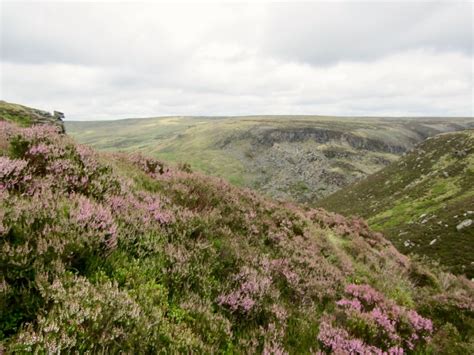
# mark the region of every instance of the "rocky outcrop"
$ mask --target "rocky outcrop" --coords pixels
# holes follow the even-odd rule
[[[51,113],[44,111],[38,111],[34,113],[33,120],[34,124],[51,124],[56,126],[59,127],[62,133],[65,133],[65,130],[63,122],[64,114],[56,111],[55,110],[53,115],[51,115]],[[60,115],[57,114],[59,113]]]
[[[61,112],[57,111],[55,111],[54,110],[53,115],[56,119],[61,121],[64,120],[65,116],[65,114]]]

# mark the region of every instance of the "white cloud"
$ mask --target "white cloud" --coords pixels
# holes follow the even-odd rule
[[[316,114],[363,115],[454,115],[473,116],[472,4],[411,3],[401,4],[385,3],[377,5],[372,3],[262,4],[189,5],[85,3],[54,3],[24,4],[2,3],[1,98],[46,109],[58,109],[66,112],[69,119],[106,119],[158,115]]]

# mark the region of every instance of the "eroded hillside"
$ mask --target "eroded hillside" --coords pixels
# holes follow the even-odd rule
[[[414,119],[354,118],[310,116],[255,116],[251,117],[173,117],[105,122],[67,122],[68,131],[81,142],[102,149],[114,150],[139,151],[173,162],[188,162],[194,169],[213,175],[225,178],[235,184],[253,188],[275,198],[311,203],[379,170],[394,161],[402,154],[427,137],[443,132],[459,130],[474,125],[473,119],[447,119],[425,118]]]
[[[461,132],[442,134],[428,139],[398,161],[379,172],[322,200],[319,205],[346,215],[358,215],[364,217],[374,229],[384,232],[391,241],[404,253],[412,252],[439,260],[457,273],[466,273],[471,279],[474,275],[474,130],[467,130]]]

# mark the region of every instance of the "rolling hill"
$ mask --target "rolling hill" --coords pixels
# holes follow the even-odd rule
[[[220,179],[189,171],[189,167],[175,168],[155,159],[138,154],[95,151],[76,142],[56,126],[37,125],[18,116],[15,123],[0,121],[0,352],[10,353],[118,353],[275,353],[279,354],[340,353],[471,353],[474,349],[474,285],[466,278],[450,274],[420,260],[412,260],[401,254],[379,233],[373,232],[361,219],[349,219],[327,211],[272,200],[248,189],[241,189]]]
[[[96,122],[66,122],[67,131],[80,142],[102,150],[139,151],[170,162],[186,162],[194,169],[210,175],[222,177],[238,186],[250,187],[274,198],[311,203],[381,169],[397,159],[402,154],[426,138],[442,132],[454,131],[474,126],[474,120],[470,118],[445,119],[435,118],[362,118],[309,116],[251,116],[247,117],[169,117]]]
[[[399,160],[381,171],[318,202],[318,205],[345,215],[358,215],[368,220],[369,225],[376,230],[381,231],[404,253],[414,253],[428,256],[439,261],[457,273],[464,273],[470,278],[474,278],[474,189],[474,130],[467,130],[459,132],[448,133],[429,138]]]

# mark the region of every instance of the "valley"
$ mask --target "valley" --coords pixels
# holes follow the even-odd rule
[[[363,118],[305,116],[258,116],[252,117],[174,117],[104,122],[66,122],[68,132],[82,142],[103,150],[139,151],[170,162],[190,164],[192,169],[223,178],[238,186],[249,187],[269,196],[284,201],[293,201],[311,206],[319,206],[346,216],[356,215],[367,219],[370,226],[383,233],[404,253],[415,253],[440,262],[451,271],[474,277],[474,231],[471,226],[459,231],[455,228],[465,220],[473,220],[474,192],[472,166],[472,131],[474,120],[466,118]]]
[[[474,126],[474,120],[470,118],[386,118],[303,116],[247,116],[243,117],[165,117],[108,121],[66,122],[66,130],[80,142],[102,150],[139,151],[172,163],[188,163],[193,170],[224,178],[238,186],[250,187],[274,198],[310,204],[387,166],[426,138],[444,132],[455,131]]]

